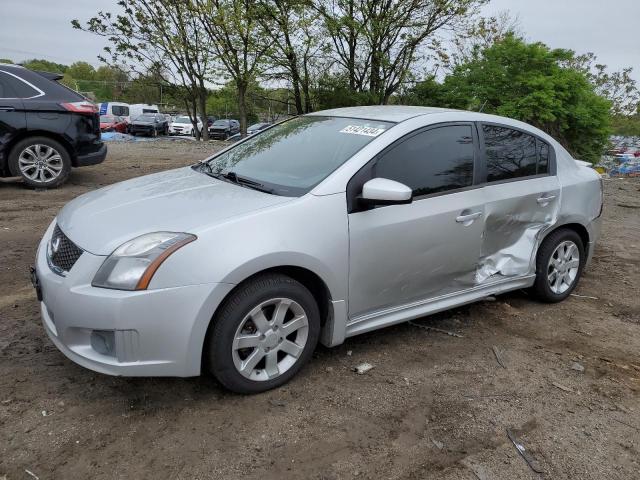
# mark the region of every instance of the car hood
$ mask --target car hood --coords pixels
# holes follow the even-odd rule
[[[291,201],[292,197],[277,196],[253,190],[213,178],[187,167],[150,175],[122,182],[79,196],[64,207],[59,214],[57,220],[59,226],[66,235],[81,248],[96,255],[108,255],[121,244],[142,234],[160,231],[183,232],[198,234],[201,230],[227,219]]]

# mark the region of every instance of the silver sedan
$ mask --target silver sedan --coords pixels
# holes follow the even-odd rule
[[[553,138],[530,125],[497,116],[433,108],[389,106],[335,109],[293,118],[248,138],[191,167],[187,167],[130,180],[82,195],[63,207],[42,238],[32,278],[39,295],[44,328],[55,345],[71,360],[100,373],[131,376],[194,376],[208,370],[227,388],[247,394],[277,387],[292,378],[309,359],[318,342],[328,346],[339,345],[350,337],[515,289],[529,288],[540,301],[559,302],[571,294],[591,256],[599,233],[603,189],[597,173],[575,159]]]

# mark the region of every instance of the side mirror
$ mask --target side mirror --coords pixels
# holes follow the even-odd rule
[[[399,182],[383,178],[375,178],[366,182],[363,187],[362,193],[358,200],[367,205],[383,205],[408,204],[412,202],[412,190],[407,186]]]

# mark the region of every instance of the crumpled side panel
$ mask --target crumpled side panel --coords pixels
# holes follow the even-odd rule
[[[534,255],[543,233],[557,223],[560,201],[560,191],[556,181],[548,178],[526,182],[517,182],[489,187],[487,193],[490,198],[485,207],[485,221],[480,261],[475,274],[475,281],[480,284],[496,276],[507,277],[515,277],[531,274],[535,272]],[[554,197],[547,205],[538,204],[538,199],[545,196]]]

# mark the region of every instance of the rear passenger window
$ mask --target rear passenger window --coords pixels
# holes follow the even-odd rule
[[[5,73],[1,75],[3,84],[5,85],[5,93],[0,97],[9,98],[30,98],[38,95],[40,92],[33,88],[23,81],[9,74]]]
[[[471,186],[473,182],[474,152],[472,130],[470,125],[460,125],[435,128],[415,135],[403,141],[381,156],[374,168],[374,176],[398,181],[410,187],[413,191],[413,196],[419,196]]]
[[[537,174],[537,167],[538,155],[536,138],[518,130],[490,125],[483,125],[487,170],[487,181],[491,182],[529,176]]]

